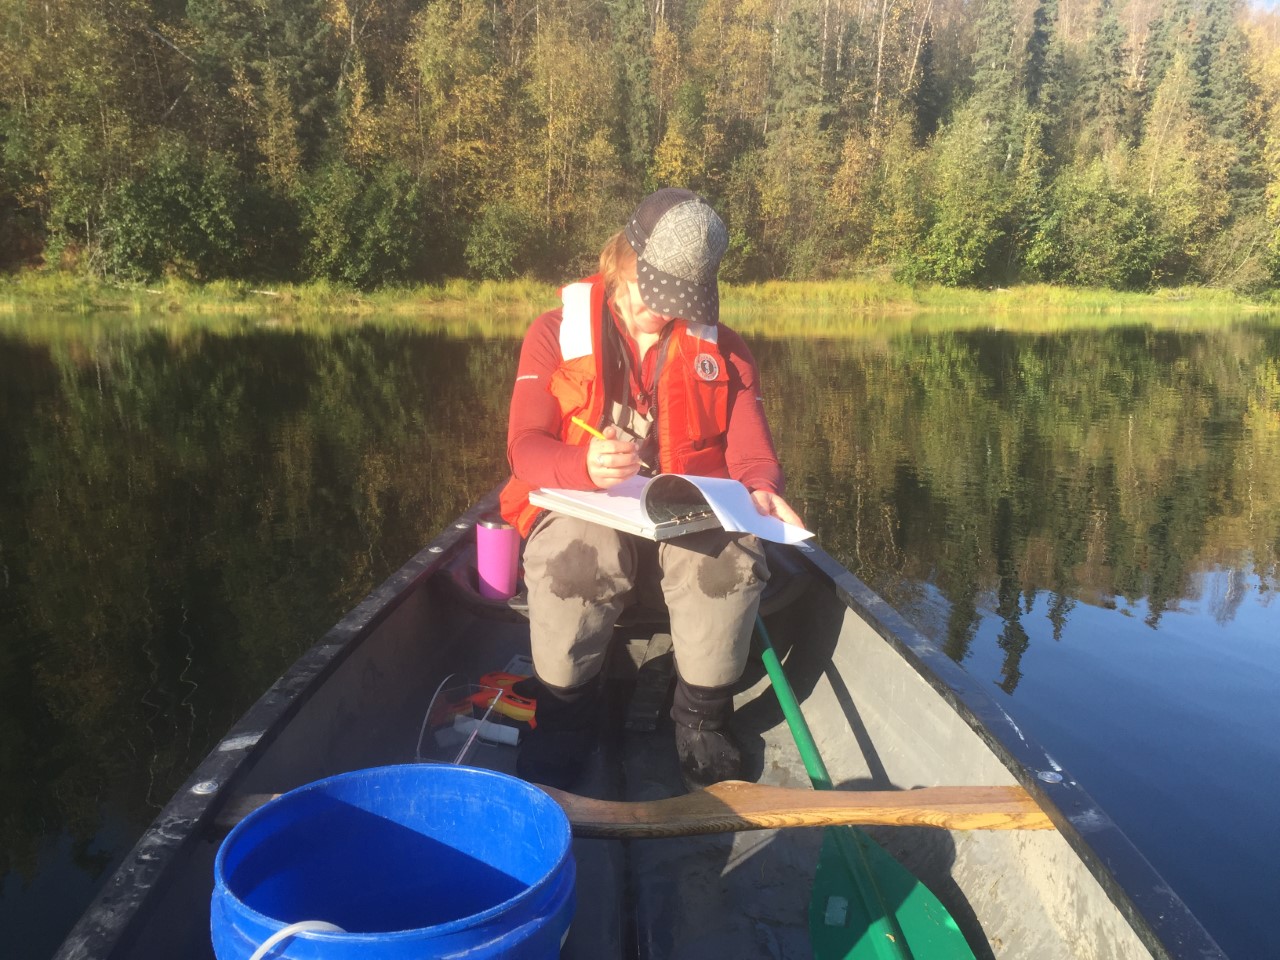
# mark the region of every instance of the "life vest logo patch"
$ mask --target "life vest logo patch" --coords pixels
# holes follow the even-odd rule
[[[718,378],[720,369],[717,359],[708,353],[700,353],[696,358],[694,362],[695,371],[699,377],[705,381],[713,381]]]

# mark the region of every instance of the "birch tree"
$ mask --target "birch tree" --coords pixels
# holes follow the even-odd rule
[[[1163,249],[1159,270],[1174,280],[1190,278],[1197,260],[1214,232],[1220,228],[1230,211],[1229,180],[1233,152],[1229,143],[1211,135],[1191,104],[1196,89],[1186,56],[1176,54],[1152,100],[1135,164],[1136,188],[1150,200]]]

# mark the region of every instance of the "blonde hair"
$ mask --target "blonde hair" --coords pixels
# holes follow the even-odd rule
[[[600,254],[599,267],[607,294],[612,295],[620,281],[634,278],[636,274],[637,255],[626,237],[624,231],[619,231],[606,242]]]

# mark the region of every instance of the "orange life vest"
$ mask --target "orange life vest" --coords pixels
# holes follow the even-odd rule
[[[661,344],[652,349],[665,349],[665,357],[658,357],[654,428],[658,437],[659,467],[662,472],[727,478],[726,443],[729,392],[728,363],[717,346],[717,327],[673,319]],[[587,445],[593,437],[571,421],[574,416],[600,428],[606,406],[611,399],[629,402],[630,398],[606,398],[604,386],[604,324],[611,321],[604,311],[605,289],[600,275],[566,286],[561,292],[563,308],[559,339],[562,360],[547,386],[559,403],[560,417],[559,436],[566,444]],[[541,510],[528,502],[532,486],[513,476],[501,492],[500,505],[503,518],[527,536]]]

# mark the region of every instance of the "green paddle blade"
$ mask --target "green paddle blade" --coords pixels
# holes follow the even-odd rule
[[[809,923],[814,960],[973,960],[974,955],[950,914],[924,885],[862,831],[851,827],[826,828],[811,896]]]

